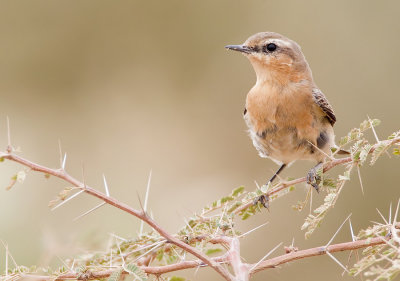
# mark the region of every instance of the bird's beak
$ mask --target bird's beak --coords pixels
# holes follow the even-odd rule
[[[244,45],[228,45],[224,47],[227,49],[237,51],[248,54],[252,53],[253,51],[252,49]]]

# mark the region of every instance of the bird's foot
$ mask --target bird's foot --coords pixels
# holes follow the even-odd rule
[[[253,201],[254,206],[255,205],[257,205],[259,201],[263,207],[264,206],[268,211],[269,209],[269,196],[267,195],[262,195],[258,197]]]
[[[306,178],[307,178],[307,183],[314,187],[317,192],[319,192],[320,182],[321,184],[322,179],[323,167],[323,163],[319,163],[309,171]]]

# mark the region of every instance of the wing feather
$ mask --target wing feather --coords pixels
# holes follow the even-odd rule
[[[315,102],[321,109],[326,115],[326,117],[332,126],[334,125],[336,121],[336,117],[334,113],[333,109],[324,95],[318,88],[314,88],[312,91],[312,94]]]

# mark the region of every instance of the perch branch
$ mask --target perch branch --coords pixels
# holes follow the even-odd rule
[[[380,237],[370,239],[358,240],[349,242],[334,244],[327,247],[323,246],[288,253],[283,255],[268,259],[258,264],[243,264],[241,265],[247,268],[251,268],[250,273],[251,275],[264,270],[274,268],[280,265],[297,260],[326,254],[327,252],[332,253],[344,251],[355,250],[362,248],[384,244],[386,240]],[[181,270],[195,268],[199,266],[206,266],[203,262],[199,260],[195,261],[183,261],[171,265],[159,266],[143,266],[141,267],[146,273],[158,275]],[[29,275],[29,277],[33,277],[37,280],[58,280],[73,279],[79,278],[80,273],[67,273],[57,277],[56,279],[54,277]],[[110,269],[110,270],[99,271],[90,273],[90,279],[107,278],[114,270]],[[216,263],[220,264],[229,262],[231,258],[229,252],[219,257],[213,258],[211,260]],[[226,241],[225,238],[219,242]],[[232,242],[231,238],[227,238]],[[257,265],[253,268],[251,267]]]
[[[0,152],[0,158],[7,159],[18,163],[29,168],[34,171],[41,172],[45,174],[49,174],[68,182],[74,186],[79,188],[89,194],[102,200],[107,203],[132,215],[145,222],[155,230],[169,242],[183,249],[214,269],[226,280],[231,280],[231,276],[229,272],[218,263],[200,251],[175,237],[169,233],[155,222],[146,212],[137,210],[120,201],[101,192],[83,183],[71,176],[63,169],[52,169],[35,163],[12,153]]]
[[[299,178],[289,181],[281,182],[278,184],[271,190],[266,193],[267,197],[277,193],[282,190],[291,186],[304,182],[306,182],[306,177],[301,177],[303,178]],[[340,165],[348,163],[353,162],[352,156],[348,156],[348,157],[341,158],[326,162],[324,165],[323,171],[324,173],[337,166]],[[233,213],[238,214],[243,210],[248,208],[255,203],[251,201],[245,204],[244,204],[237,208]],[[394,138],[394,139],[387,141],[391,145],[396,143],[400,143],[400,138]],[[378,143],[371,147],[369,154],[371,154],[377,147],[380,143]]]

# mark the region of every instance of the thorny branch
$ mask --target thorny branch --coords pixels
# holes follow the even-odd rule
[[[203,266],[210,266],[222,276],[225,280],[240,281],[247,281],[251,275],[263,270],[281,265],[298,259],[344,251],[354,250],[388,243],[389,236],[382,236],[343,243],[323,246],[304,250],[294,250],[283,255],[267,259],[269,253],[261,260],[254,264],[244,263],[240,256],[240,245],[239,240],[240,236],[233,237],[212,235],[208,237],[192,237],[192,239],[200,241],[205,240],[209,243],[224,245],[227,250],[223,255],[214,258],[210,258],[200,250],[192,246],[188,243],[167,232],[160,226],[143,210],[137,210],[106,194],[102,193],[69,175],[64,168],[64,164],[62,164],[60,169],[52,169],[38,164],[14,154],[9,140],[6,152],[0,152],[0,159],[7,159],[18,163],[31,169],[31,170],[54,176],[67,182],[87,193],[100,199],[106,203],[124,211],[132,215],[145,222],[161,235],[169,243],[173,244],[196,257],[199,260],[182,260],[169,265],[155,266],[149,266],[149,263],[137,263],[145,273],[158,276],[162,274],[175,271]],[[71,271],[57,275],[56,280],[71,279],[96,279],[108,277],[114,272],[114,268],[100,271],[86,272],[84,277],[81,273]],[[275,194],[289,187],[306,181],[305,176],[291,181],[283,181],[279,183],[267,192],[268,196]],[[357,160],[353,159],[353,155],[339,159],[334,159],[324,164],[323,173],[337,166],[349,163],[356,164]],[[243,210],[254,204],[250,201],[236,208],[233,213],[238,214]],[[50,280],[56,278],[48,276],[29,275],[29,277],[38,280]],[[386,141],[388,146],[395,144],[400,143],[400,138],[397,134],[397,137]],[[370,147],[368,154],[373,153],[382,143],[382,141]],[[397,224],[394,228],[395,219],[390,227],[397,238]],[[233,275],[224,267],[224,263],[230,265],[233,271]],[[270,252],[271,253],[281,245],[279,245]],[[123,274],[129,273],[125,270]]]
[[[310,257],[322,255],[326,254],[328,252],[332,253],[344,251],[355,250],[372,246],[380,245],[385,243],[380,236],[376,238],[360,240],[350,242],[334,244],[327,247],[323,246],[302,250],[292,252],[263,261],[250,271],[249,269],[254,265],[250,264],[241,264],[246,267],[246,270],[252,275],[268,268],[274,268],[280,265],[297,260]],[[142,268],[146,273],[157,275],[175,271],[194,268],[205,264],[198,260],[196,261],[184,261],[170,265],[160,266],[143,266]],[[104,271],[91,272],[91,279],[95,279],[108,277],[114,270],[104,270]],[[56,280],[71,279],[80,277],[78,273],[68,273],[58,276]],[[223,256],[211,259],[215,262],[220,263],[227,263],[231,261],[228,253]],[[40,280],[50,280],[54,278],[45,276],[35,276]]]
[[[304,182],[306,182],[306,177],[301,177],[303,178],[299,178],[289,181],[285,181],[281,182],[271,190],[267,192],[266,196],[270,196],[279,192],[284,189],[297,184]],[[342,158],[333,160],[325,163],[323,169],[324,173],[337,166],[352,162],[353,161],[352,156]],[[239,207],[235,210],[235,214],[238,214],[243,210],[249,207],[253,204],[253,202],[249,202],[246,204],[244,204]],[[391,145],[400,142],[400,138],[397,138],[390,140],[388,145]],[[373,152],[379,144],[378,142],[376,145],[372,146],[369,152],[369,153],[373,153]]]
[[[211,259],[206,255],[195,248],[178,239],[169,233],[155,222],[146,212],[137,210],[120,201],[101,192],[83,183],[69,175],[64,169],[53,169],[40,165],[16,155],[13,153],[0,152],[0,158],[7,159],[21,164],[28,167],[32,170],[55,176],[72,184],[72,185],[81,189],[85,192],[102,200],[107,203],[132,215],[144,221],[155,230],[169,242],[175,245],[193,255],[211,267],[227,280],[231,280],[230,273],[218,263]]]

